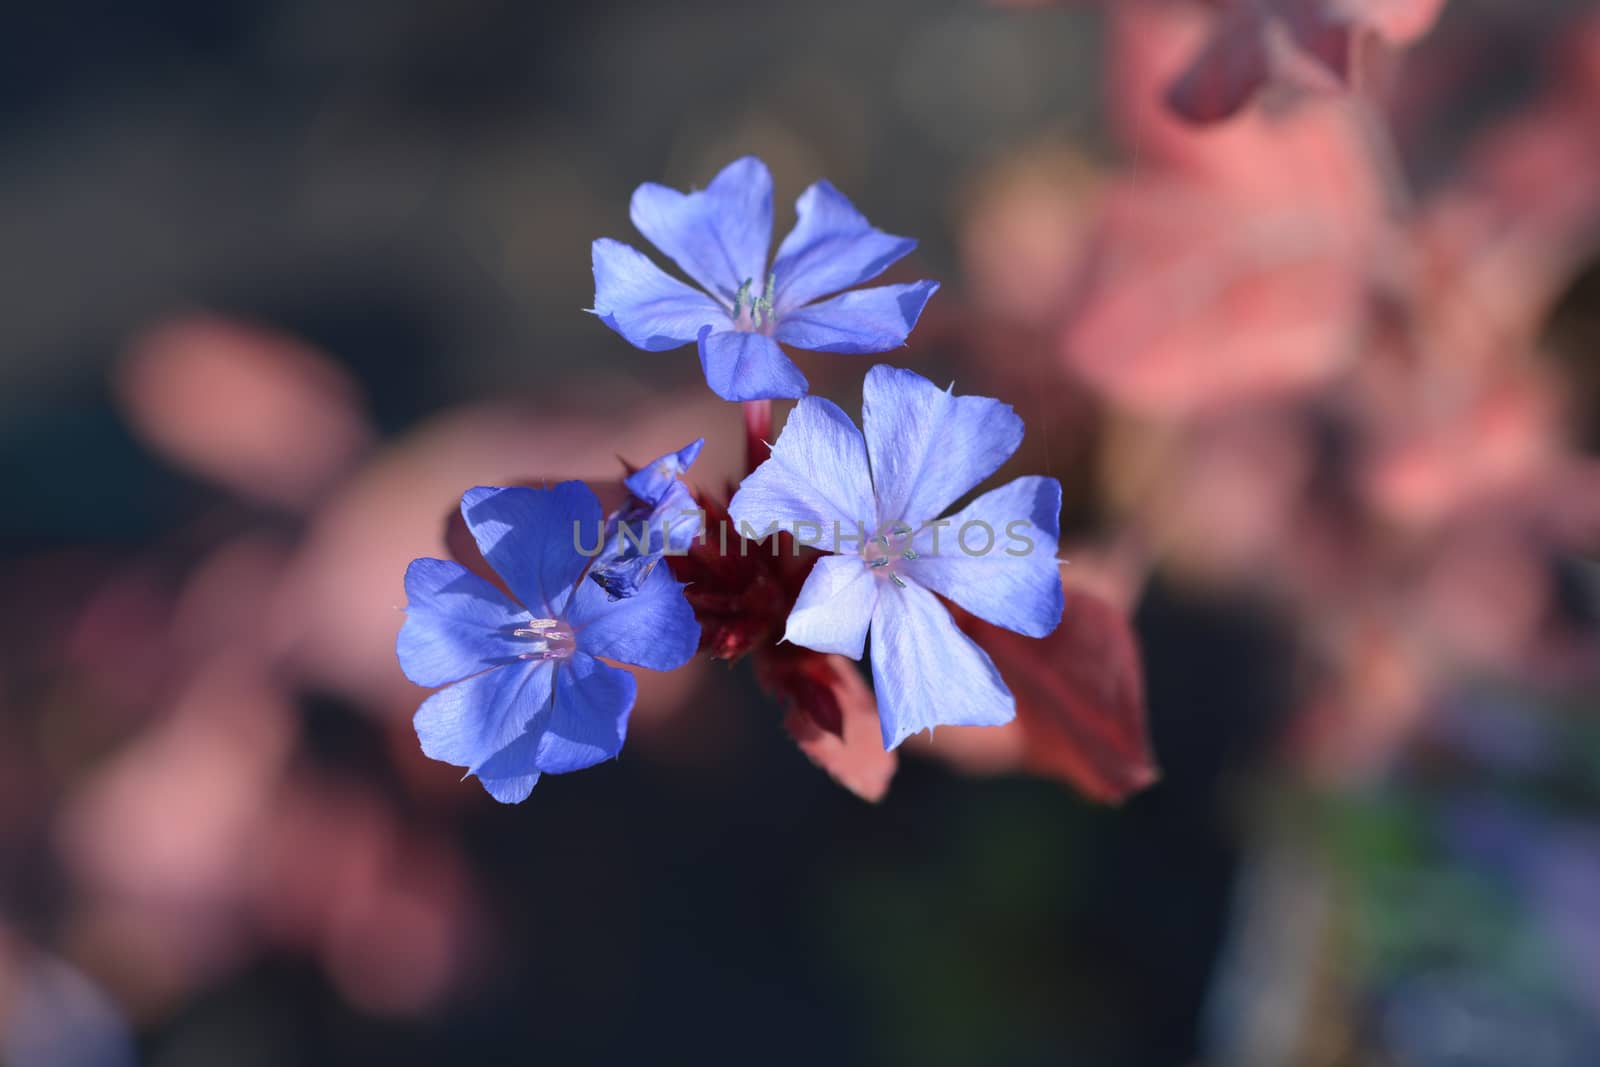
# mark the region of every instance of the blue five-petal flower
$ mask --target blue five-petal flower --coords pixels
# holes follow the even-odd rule
[[[634,247],[607,238],[594,241],[592,253],[596,289],[594,313],[636,347],[657,352],[696,342],[708,385],[722,398],[734,401],[801,397],[808,391],[806,379],[779,346],[852,354],[883,352],[903,344],[938,284],[930,280],[844,292],[874,278],[915,248],[915,240],[877,231],[829,182],[819,180],[797,200],[798,221],[767,268],[772,222],[772,178],[764,163],[750,156],[728,165],[705,189],[685,194],[653,183],[640,186],[633,195],[630,213],[636,228],[702,288],[696,289],[670,276]]]
[[[763,532],[774,525],[834,553],[817,560],[787,621],[785,639],[815,650],[861,659],[870,628],[872,669],[885,747],[894,748],[910,735],[938,725],[999,725],[1015,716],[1014,700],[986,653],[960,631],[935,592],[994,624],[1034,637],[1048,635],[1060,622],[1064,602],[1057,564],[1061,486],[1054,478],[1022,477],[983,495],[944,521],[946,509],[1010,458],[1022,440],[1023,424],[1008,405],[986,397],[956,397],[915,373],[880,365],[869,371],[864,384],[863,432],[828,399],[807,396],[795,406],[767,461],[743,481],[728,510],[741,527]]]
[[[597,584],[583,579],[590,560],[578,550],[574,530],[594,531],[601,518],[599,501],[581,482],[564,482],[550,489],[474,488],[463,496],[462,513],[484,557],[514,596],[510,597],[454,561],[415,559],[406,572],[407,617],[396,644],[403,672],[417,685],[442,688],[422,703],[413,720],[424,752],[432,758],[468,769],[494,798],[508,804],[526,799],[541,774],[578,770],[618,755],[637,690],[631,674],[601,662],[597,656],[655,670],[673,670],[692,658],[700,631],[680,586],[665,568],[656,568],[631,598],[613,602]]]

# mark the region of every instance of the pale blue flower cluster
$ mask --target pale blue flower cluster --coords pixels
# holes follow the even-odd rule
[[[930,280],[857,289],[913,250],[916,242],[875,230],[832,185],[818,181],[798,199],[798,222],[770,262],[773,181],[764,163],[748,157],[725,168],[705,190],[687,193],[645,184],[632,197],[632,221],[699,289],[670,276],[631,246],[604,239],[594,242],[595,314],[634,345],[653,352],[696,342],[709,387],[730,401],[800,398],[766,460],[743,480],[728,509],[743,529],[855,531],[851,540],[826,543],[789,614],[784,639],[819,652],[862,658],[871,634],[872,671],[885,748],[938,724],[999,725],[1015,716],[1015,700],[987,654],[961,630],[940,597],[993,624],[1036,638],[1052,632],[1064,607],[1056,559],[1061,489],[1053,478],[1021,477],[950,510],[1016,452],[1023,424],[1008,405],[989,398],[954,395],[913,372],[880,365],[866,374],[861,427],[827,399],[806,395],[807,383],[781,346],[847,353],[878,353],[903,344],[938,285]],[[442,686],[417,712],[414,725],[428,756],[466,768],[501,802],[524,800],[541,774],[581,769],[618,755],[636,694],[633,676],[601,659],[657,670],[681,667],[695,652],[701,625],[663,559],[705,539],[703,519],[682,479],[705,443],[698,440],[639,469],[627,479],[628,502],[606,518],[593,491],[574,481],[546,489],[473,488],[462,500],[462,516],[503,589],[454,562],[419,558],[406,573],[407,617],[396,647],[405,674],[420,686]],[[579,529],[606,533],[594,553],[580,546]]]

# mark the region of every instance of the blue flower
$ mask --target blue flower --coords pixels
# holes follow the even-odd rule
[[[665,554],[684,554],[703,530],[705,516],[681,477],[692,465],[705,444],[702,437],[679,450],[659,457],[624,479],[630,495],[624,506],[608,518],[599,555],[588,576],[616,600],[634,595]]]
[[[1057,627],[1064,607],[1056,557],[1062,488],[1054,478],[1023,477],[982,495],[948,519],[940,518],[955,501],[996,470],[1019,447],[1024,427],[1009,405],[984,397],[957,397],[909,371],[878,365],[865,377],[863,432],[832,402],[815,396],[802,399],[790,415],[769,459],[743,481],[729,508],[741,531],[779,528],[832,553],[817,560],[787,621],[785,639],[818,651],[862,658],[869,628],[872,636],[872,669],[885,748],[894,748],[911,734],[940,725],[999,725],[1015,716],[1015,701],[986,653],[960,631],[936,592],[990,623],[1037,638]]]
[[[685,194],[653,183],[640,186],[632,197],[630,216],[637,229],[702,288],[698,290],[670,276],[634,247],[607,238],[594,241],[592,255],[596,289],[594,313],[636,347],[659,352],[697,341],[708,386],[722,398],[734,401],[799,397],[807,393],[807,380],[778,346],[852,354],[883,352],[903,344],[938,284],[926,281],[843,292],[874,278],[914,248],[915,240],[886,234],[872,227],[830,183],[819,180],[797,200],[798,220],[768,268],[772,221],[772,179],[766,165],[748,156],[729,165],[703,190]]]
[[[576,548],[577,530],[593,531],[601,520],[600,505],[593,492],[580,482],[565,482],[549,489],[475,488],[463,495],[462,514],[483,556],[516,599],[456,563],[428,558],[414,560],[406,572],[407,616],[396,649],[404,673],[414,684],[442,688],[422,703],[413,720],[424,752],[431,758],[466,768],[496,800],[510,804],[526,798],[542,773],[559,773],[588,767],[618,755],[637,690],[629,672],[601,663],[598,656],[656,670],[672,670],[686,663],[697,648],[699,629],[680,586],[663,567],[655,570],[632,598],[612,602],[596,584],[582,580],[590,560]]]

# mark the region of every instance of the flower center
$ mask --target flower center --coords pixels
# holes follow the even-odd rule
[[[555,660],[569,658],[576,649],[575,635],[560,620],[544,618],[534,618],[512,632],[514,637],[525,639],[529,645],[529,650],[520,654],[520,658],[527,660]]]
[[[899,573],[901,561],[914,561],[920,557],[912,546],[913,528],[902,522],[892,522],[864,544],[860,554],[863,561],[880,579],[890,580],[898,587],[905,588],[907,584]]]
[[[745,279],[736,295],[732,312],[732,316],[736,329],[746,332],[757,332],[770,334],[776,325],[774,304],[776,277],[775,273],[769,273],[763,293],[758,297],[753,292],[754,279]]]

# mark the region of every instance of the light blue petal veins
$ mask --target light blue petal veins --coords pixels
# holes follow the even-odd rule
[[[583,769],[615,757],[621,749],[636,696],[636,682],[628,672],[604,664],[579,651],[557,666],[553,700],[547,717],[538,726],[536,766],[543,773],[563,773]]]
[[[524,732],[478,767],[475,774],[484,788],[493,798],[502,803],[519,803],[527,798],[540,776],[536,763],[538,745],[542,735],[536,729]]]
[[[727,310],[709,296],[664,273],[641,252],[626,244],[602,238],[592,244],[592,259],[595,284],[594,311],[603,322],[637,347],[649,351],[663,351],[694,342],[702,326],[731,326]]]
[[[925,535],[917,538],[919,558],[901,563],[901,571],[914,581],[942,595],[984,620],[1031,637],[1044,637],[1058,626],[1063,611],[1063,594],[1057,560],[1061,487],[1055,479],[1028,475],[982,495],[942,525],[935,553]]]
[[[699,352],[706,380],[712,391],[725,400],[738,401],[800,397],[806,393],[808,381],[772,338],[756,333],[736,331],[717,332],[708,326],[699,334]]]
[[[809,187],[796,202],[798,222],[781,244],[772,270],[776,277],[775,304],[780,314],[820,298],[871,280],[916,247],[914,239],[887,234],[872,227],[843,194],[823,179]]]
[[[519,738],[550,701],[552,689],[552,661],[520,661],[515,664],[480,674],[438,691],[421,704],[413,721],[423,752],[430,758],[468,769],[471,774]],[[521,774],[534,769],[529,765]]]
[[[491,778],[479,775],[479,781],[492,798],[504,804],[516,804],[527,799],[540,777],[539,771],[526,774]],[[511,746],[523,751],[515,753],[519,761],[524,758],[531,763],[533,747],[537,737],[530,735]],[[509,748],[507,754],[512,755]]]
[[[825,555],[817,561],[807,578],[788,618],[784,639],[819,652],[835,653],[859,660],[862,656],[874,608],[877,602],[879,581],[858,555]]]
[[[748,528],[759,535],[771,529],[796,533],[796,523],[814,523],[821,531],[821,544],[834,545],[834,524],[838,523],[841,538],[855,538],[862,527],[877,529],[866,450],[861,433],[846,414],[828,399],[807,396],[794,406],[769,458],[743,480],[728,509],[741,534]]]
[[[684,595],[682,585],[672,578],[666,564],[658,564],[641,584],[634,595],[614,601],[596,583],[584,582],[575,592],[566,618],[574,628],[579,649],[583,652],[662,672],[683,666],[695,654],[701,630]]]
[[[1023,436],[1023,423],[1007,404],[990,398],[973,396],[957,397],[912,372],[880,364],[868,372],[864,385],[863,428],[882,520],[906,522],[916,528],[944,514],[952,503],[992,473],[1015,452]]]
[[[699,438],[680,449],[661,456],[640,468],[624,480],[629,491],[639,500],[652,505],[658,504],[677,483],[679,478],[691,468],[704,446],[704,438]],[[698,327],[692,337],[698,338]]]
[[[885,749],[893,749],[909,736],[942,725],[1001,725],[1015,718],[1015,701],[987,654],[958,629],[946,608],[933,594],[911,583],[904,587],[883,585],[873,617],[871,663]]]
[[[801,349],[849,354],[878,353],[904,345],[929,298],[939,287],[933,280],[849,291],[827,300],[786,312],[780,318],[774,335],[778,341]]]
[[[680,482],[665,493],[652,512],[651,521],[657,532],[658,539],[651,544],[678,554],[686,552],[695,539],[704,532],[704,511],[689,490]]]
[[[592,491],[581,482],[567,481],[547,489],[476,487],[462,496],[462,515],[486,561],[530,612],[542,617],[560,617],[571,590],[590,560],[578,551],[577,544],[590,545],[601,520],[600,504]]]
[[[528,611],[508,600],[496,587],[452,561],[424,558],[412,561],[405,574],[405,586],[407,597],[406,619],[397,638],[396,651],[403,672],[413,683],[431,688],[454,682],[492,667],[506,665],[528,650],[526,642],[511,635],[528,617]]]
[[[741,285],[748,280],[757,294],[763,290],[772,224],[772,178],[765,164],[752,156],[731,163],[703,190],[686,194],[651,182],[640,186],[633,195],[629,214],[638,230],[689,275],[730,308]]]

